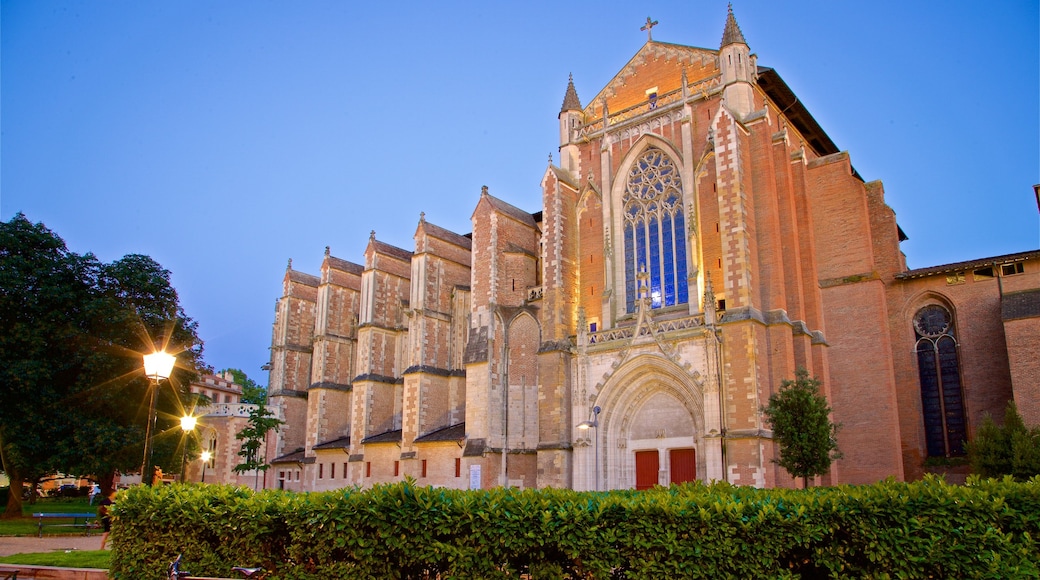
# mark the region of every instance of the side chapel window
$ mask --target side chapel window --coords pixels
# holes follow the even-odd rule
[[[923,307],[914,317],[913,324],[917,340],[916,346],[928,455],[934,457],[960,456],[965,454],[964,443],[967,437],[957,347],[951,313],[944,307],[934,304]]]
[[[649,147],[636,162],[629,174],[622,202],[623,207],[626,297],[627,313],[635,310],[637,286],[636,274],[644,267],[649,275],[649,292],[652,309],[688,302],[685,225],[681,179],[677,168],[671,159],[659,148]]]

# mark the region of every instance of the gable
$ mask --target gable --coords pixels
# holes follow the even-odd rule
[[[647,90],[656,87],[658,96],[663,96],[680,90],[682,86],[682,76],[685,69],[688,84],[693,91],[699,90],[695,85],[713,86],[718,83],[717,51],[674,44],[651,41],[645,44],[621,70],[589,103],[584,112],[588,121],[603,115],[602,105],[605,100],[610,113],[614,114],[647,101]]]

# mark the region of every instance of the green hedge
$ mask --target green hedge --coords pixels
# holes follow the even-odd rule
[[[675,486],[648,491],[582,492],[555,489],[455,491],[406,483],[320,493],[258,492],[228,486],[182,485],[127,490],[116,499],[112,570],[116,579],[160,578],[166,564],[181,552],[185,568],[196,575],[229,577],[231,565],[264,565],[278,579],[343,578],[516,578],[527,572],[534,578],[785,578],[793,577],[900,578],[1036,578],[1040,573],[1040,477],[1026,483],[973,479],[963,487],[932,478],[917,482],[793,490],[761,490],[720,484]]]

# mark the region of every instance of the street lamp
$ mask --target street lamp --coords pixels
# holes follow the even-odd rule
[[[209,450],[203,451],[200,455],[200,459],[203,463],[202,475],[200,483],[204,483],[205,478],[206,468],[212,456]]]
[[[144,446],[144,455],[141,470],[143,484],[151,486],[153,482],[154,472],[151,468],[152,442],[152,437],[156,421],[156,406],[158,387],[162,380],[170,378],[176,357],[164,351],[158,351],[143,356],[145,375],[152,380],[149,413],[146,425],[146,434]]]
[[[180,480],[183,484],[186,475],[187,455],[187,435],[194,430],[197,423],[197,418],[190,415],[186,415],[181,418],[180,421],[181,428],[184,435],[183,442],[182,467],[180,473]]]
[[[601,411],[600,406],[593,406],[591,419],[576,426],[580,429],[586,430],[590,428],[594,428],[594,436],[595,440],[594,445],[595,461],[594,465],[595,485],[595,490],[599,491],[600,487],[599,482],[600,477],[599,470],[599,449],[598,426],[598,416]]]

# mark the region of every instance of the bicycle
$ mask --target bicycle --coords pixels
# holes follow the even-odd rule
[[[167,580],[191,580],[191,572],[180,570],[180,564],[182,556],[180,554],[167,566]],[[263,567],[251,567],[234,566],[231,571],[240,573],[246,578],[251,578],[255,577],[260,580],[266,571]]]

